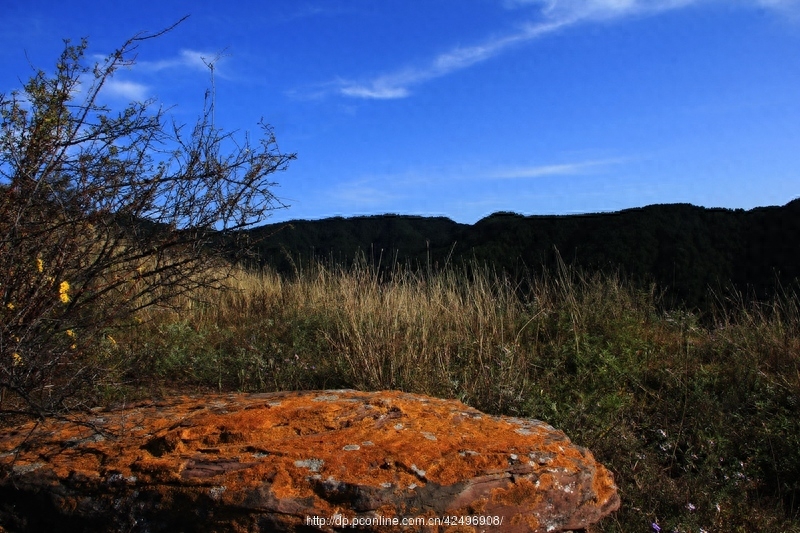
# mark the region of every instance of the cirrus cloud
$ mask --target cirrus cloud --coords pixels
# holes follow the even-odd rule
[[[195,50],[183,49],[177,56],[156,61],[138,61],[137,66],[145,70],[152,71],[159,71],[171,69],[182,68],[200,71],[208,71],[209,65],[213,63],[216,70],[226,55],[220,52],[216,53],[199,51]]]
[[[131,101],[138,101],[142,102],[148,99],[150,95],[150,88],[144,84],[112,78],[109,78],[103,86],[103,93],[104,95]]]
[[[610,21],[638,15],[653,15],[694,5],[719,3],[730,4],[731,0],[503,0],[506,8],[532,8],[535,12],[529,21],[516,30],[471,46],[458,46],[419,65],[409,66],[384,74],[361,80],[348,80],[342,79],[326,84],[343,96],[366,99],[397,99],[411,96],[413,87],[429,81],[489,60],[513,47],[576,24],[594,21]],[[797,13],[800,9],[800,0],[733,0],[737,5],[764,8],[784,13]]]
[[[493,179],[521,179],[540,178],[554,176],[567,176],[582,175],[603,169],[626,161],[626,158],[614,158],[610,159],[594,160],[555,164],[503,168],[497,169],[489,173],[486,177]]]

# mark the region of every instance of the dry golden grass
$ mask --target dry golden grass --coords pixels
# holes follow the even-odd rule
[[[613,275],[589,275],[563,265],[558,271],[516,283],[490,269],[474,265],[425,274],[397,267],[388,274],[362,262],[349,269],[313,264],[297,269],[293,276],[236,269],[224,292],[204,290],[185,296],[178,310],[150,310],[142,323],[120,335],[109,360],[116,361],[116,379],[105,390],[113,399],[135,386],[204,387],[226,390],[272,390],[330,388],[397,389],[459,399],[486,412],[540,418],[567,432],[577,443],[586,445],[616,473],[623,500],[622,511],[598,528],[603,531],[651,531],[655,522],[665,531],[797,531],[800,493],[800,320],[797,294],[787,291],[770,303],[752,303],[734,293],[715,313],[702,317],[682,309],[663,309],[656,287],[637,287]]]

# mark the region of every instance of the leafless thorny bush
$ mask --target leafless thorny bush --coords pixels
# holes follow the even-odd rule
[[[282,205],[270,191],[270,175],[285,168],[296,155],[280,153],[271,126],[261,122],[263,136],[255,146],[246,138],[243,143],[213,125],[209,106],[190,132],[167,122],[163,109],[154,109],[154,101],[135,102],[116,114],[99,103],[102,89],[120,67],[132,67],[138,45],[173,28],[158,33],[136,35],[100,63],[88,67],[84,62],[86,40],[75,46],[66,41],[53,75],[37,70],[21,91],[0,96],[0,393],[0,414],[52,415],[80,406],[80,390],[103,371],[83,355],[111,326],[118,325],[136,311],[175,301],[176,297],[204,287],[214,287],[229,274],[222,261],[222,237],[262,221],[268,211]]]

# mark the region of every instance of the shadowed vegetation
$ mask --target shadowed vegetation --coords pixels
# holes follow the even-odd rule
[[[800,229],[800,199],[781,207],[767,207],[749,210],[710,209],[684,204],[655,205],[611,213],[562,216],[523,216],[511,213],[497,213],[470,225],[456,223],[446,218],[391,215],[302,221],[262,226],[247,233],[255,239],[270,236],[257,244],[257,251],[262,265],[268,265],[283,273],[293,272],[291,257],[350,265],[359,251],[365,251],[370,261],[386,272],[396,262],[422,269],[448,264],[485,263],[524,282],[530,270],[558,268],[557,248],[565,259],[588,272],[624,273],[627,278],[645,284],[655,281],[664,292],[664,299],[672,305],[684,305],[706,312],[714,305],[709,289],[722,292],[732,285],[736,290],[768,299],[775,295],[776,282],[788,286],[800,277],[800,248],[795,245]]]
[[[241,270],[227,293],[199,292],[179,313],[150,311],[140,316],[141,324],[116,336],[117,344],[100,350],[96,356],[114,370],[102,389],[106,401],[122,401],[166,387],[253,391],[349,387],[370,390],[390,388],[457,399],[489,413],[540,418],[566,432],[575,442],[588,447],[616,474],[623,502],[622,510],[599,526],[598,531],[648,531],[655,522],[665,531],[797,531],[800,508],[800,300],[795,292],[782,292],[769,302],[753,303],[736,292],[708,296],[717,303],[705,326],[693,312],[665,307],[656,286],[638,287],[617,275],[589,274],[563,264],[520,285],[486,267],[450,268],[425,274],[395,267],[390,278],[362,259],[349,268],[328,268],[320,264],[296,265],[293,276],[282,276],[269,269],[256,273]]]

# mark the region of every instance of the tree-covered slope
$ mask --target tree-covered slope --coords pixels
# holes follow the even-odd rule
[[[258,242],[257,249],[260,262],[290,272],[293,262],[315,259],[347,265],[361,252],[373,264],[388,269],[397,262],[414,268],[476,262],[515,275],[557,268],[557,253],[568,263],[573,263],[587,270],[617,271],[637,281],[654,281],[674,299],[697,307],[708,303],[708,289],[727,289],[733,284],[737,289],[763,297],[770,295],[778,282],[788,286],[800,276],[800,199],[783,206],[745,210],[711,209],[684,204],[654,205],[611,213],[561,216],[524,216],[512,213],[497,213],[470,225],[458,224],[448,219],[393,215],[301,221],[268,225],[250,231],[250,236]]]

